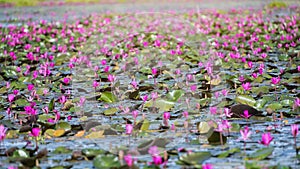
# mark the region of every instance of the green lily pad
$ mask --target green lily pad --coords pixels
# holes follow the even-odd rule
[[[190,165],[194,166],[201,165],[203,162],[211,157],[211,153],[209,152],[197,152],[193,153],[189,153],[188,155],[188,153],[181,156],[180,155],[179,162],[181,162],[186,165]]]
[[[70,131],[71,129],[71,125],[67,122],[62,121],[62,122],[57,123],[55,128],[58,129],[64,129],[66,131]]]
[[[229,156],[235,153],[236,153],[240,152],[240,148],[233,148],[229,150],[221,153],[218,155],[218,158],[224,158]]]
[[[96,156],[93,161],[93,164],[95,168],[100,169],[117,168],[121,166],[121,165],[117,156],[111,155],[113,154],[103,155],[102,154],[97,156]]]
[[[109,108],[111,109],[106,109],[103,113],[104,115],[109,116],[113,115],[118,112],[118,109],[116,108]]]
[[[258,100],[257,101],[254,107],[258,109],[260,109],[264,108],[265,105],[268,101],[264,98]]]
[[[167,96],[169,100],[170,101],[177,102],[180,98],[180,97],[184,95],[184,91],[180,90],[176,90],[169,92],[167,95]]]
[[[48,106],[49,111],[53,111],[55,106],[55,103],[54,98],[52,98]]]
[[[219,134],[221,133],[217,131],[213,131],[211,135],[209,137],[208,135],[208,140],[209,144],[213,145],[217,145],[224,144],[222,145],[226,144],[227,140],[227,136],[226,138],[223,134]],[[222,141],[221,139],[222,137]]]
[[[101,96],[98,100],[100,100],[107,103],[112,103],[117,101],[117,99],[115,95],[113,93],[109,92],[103,92],[102,91]]]
[[[82,154],[89,158],[92,158],[98,155],[103,154],[106,152],[105,150],[101,149],[95,149],[87,148],[89,149],[84,149],[82,150]]]
[[[30,157],[29,154],[30,153],[23,149],[18,149],[16,150],[15,150],[12,157],[14,158],[17,157],[27,158]]]
[[[245,104],[253,107],[254,106],[256,102],[254,98],[248,95],[240,95],[236,97],[236,102],[243,104]]]
[[[256,151],[249,156],[249,159],[254,160],[262,160],[266,158],[273,153],[274,147],[265,147],[267,148],[263,148]]]
[[[267,108],[269,108],[273,110],[274,111],[281,109],[283,107],[280,103],[276,102],[274,103],[272,103],[267,106]]]
[[[63,146],[60,146],[56,148],[53,152],[55,154],[67,154],[72,152],[73,151]]]
[[[19,99],[15,101],[15,104],[19,106],[26,106],[31,104],[29,103],[27,103],[29,102],[25,99]]]
[[[175,103],[173,102],[161,99],[159,99],[155,101],[155,103],[154,107],[158,108],[161,111],[168,111],[172,108],[174,107]],[[149,101],[147,101],[144,106],[146,108],[152,107],[153,105],[153,101],[151,100]]]

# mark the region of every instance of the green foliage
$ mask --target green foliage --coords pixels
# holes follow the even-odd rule
[[[270,3],[267,5],[269,8],[284,8],[288,6],[285,2],[281,1],[274,1]]]

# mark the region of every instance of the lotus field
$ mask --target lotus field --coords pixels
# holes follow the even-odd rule
[[[300,6],[273,2],[257,8],[232,8],[228,9],[206,8],[191,8],[178,10],[140,10],[121,12],[99,12],[74,14],[70,13],[55,17],[40,17],[43,13],[32,11],[30,15],[17,16],[17,14],[1,12],[0,36],[0,168],[14,169],[19,168],[95,168],[99,169],[110,168],[116,169],[185,168],[221,169],[226,168],[250,169],[263,168],[277,169],[300,168],[300,140],[299,136],[300,110]],[[85,4],[80,4],[83,12]],[[55,16],[55,11],[48,14]]]

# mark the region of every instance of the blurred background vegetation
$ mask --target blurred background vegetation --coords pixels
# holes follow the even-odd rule
[[[0,5],[2,4],[6,4],[10,6],[30,6],[43,5],[43,3],[49,3],[58,4],[62,3],[63,4],[68,3],[66,4],[75,3],[113,3],[138,2],[146,2],[149,0],[0,0]],[[279,8],[288,6],[286,2],[290,0],[273,0],[266,6],[269,8]],[[178,0],[175,0],[175,2],[178,2]],[[221,0],[219,1],[223,2],[225,1]],[[171,2],[173,1],[169,1],[167,2]],[[160,0],[157,1],[160,2]],[[201,2],[201,0],[198,1]],[[193,0],[196,1],[198,0]],[[152,1],[154,0],[150,0]]]

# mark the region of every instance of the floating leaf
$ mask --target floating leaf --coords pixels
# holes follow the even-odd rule
[[[269,87],[267,86],[262,86],[258,87],[254,87],[252,88],[252,92],[257,93],[255,94],[264,93],[269,93]]]
[[[19,157],[26,158],[30,157],[28,152],[26,150],[22,149],[17,149],[19,150],[15,150],[12,157]]]
[[[104,130],[100,130],[102,131],[98,131],[92,132],[86,136],[84,137],[86,138],[93,139],[104,138],[104,134],[103,136],[104,132]]]
[[[87,148],[89,149],[84,149],[82,150],[82,154],[89,158],[94,157],[98,155],[106,153],[106,151],[102,149],[95,149]]]
[[[15,101],[15,104],[19,106],[26,106],[31,104],[25,99],[19,99]]]
[[[267,108],[269,108],[273,110],[274,111],[281,109],[283,107],[280,103],[276,102],[274,103],[272,103],[267,106]]]
[[[217,131],[213,131],[211,135],[209,137],[208,135],[208,140],[209,144],[214,145],[226,144],[227,140],[227,137],[226,137],[221,133]]]
[[[184,95],[184,91],[180,90],[176,90],[169,92],[167,95],[167,96],[169,100],[170,101],[177,102],[178,101],[180,97]]]
[[[268,147],[260,149],[253,153],[249,156],[249,159],[254,160],[262,160],[264,159],[273,153],[274,147]]]
[[[98,100],[100,100],[104,102],[111,103],[118,101],[117,100],[116,96],[112,93],[110,92],[103,92],[102,91],[101,96]]]
[[[75,133],[75,137],[82,137],[84,135],[85,131],[83,129],[82,131],[78,131],[76,135]]]
[[[63,146],[60,146],[56,148],[53,152],[55,154],[67,154],[72,152],[73,151]]]
[[[183,162],[180,164],[191,165],[201,165],[203,162],[211,157],[211,153],[209,152],[197,152],[193,153],[187,153],[181,156],[180,155],[179,162]]]
[[[111,154],[105,155],[101,155],[103,154],[96,156],[93,161],[93,165],[98,169],[111,168],[117,168],[121,166],[121,165],[117,156]]]
[[[240,125],[237,123],[231,123],[231,128],[229,128],[230,132],[240,132]]]
[[[52,98],[48,106],[49,111],[53,111],[55,106],[54,98]]]
[[[48,136],[53,137],[53,134],[55,130],[53,129],[47,129],[44,133],[45,136]]]
[[[71,125],[67,122],[62,121],[62,122],[57,123],[55,128],[58,129],[64,129],[66,132],[71,130]]]
[[[116,108],[109,108],[111,109],[106,109],[103,113],[104,115],[109,116],[113,115],[118,112],[118,109]]]
[[[224,158],[229,156],[235,153],[240,152],[240,148],[233,148],[229,150],[221,153],[221,154],[218,155],[218,158]]]
[[[65,134],[65,130],[63,129],[59,129],[55,130],[52,134],[54,134],[51,136],[56,137],[60,137],[64,135]]]
[[[260,109],[264,108],[265,105],[268,101],[264,98],[258,100],[257,101],[254,107],[258,109]]]
[[[155,107],[159,109],[161,111],[168,111],[176,104],[173,102],[161,99],[159,99],[155,101],[155,104],[153,104],[153,100],[147,101],[144,106],[145,108],[154,106]]]
[[[253,116],[254,115],[260,115],[263,113],[250,106],[243,104],[237,104],[239,105],[235,105],[231,107],[231,112],[234,114],[230,117],[236,118],[240,118],[243,117],[244,111],[247,110],[248,110],[249,115]]]
[[[208,133],[211,129],[212,130],[217,127],[217,124],[214,122],[213,121],[209,122],[204,121],[199,123],[198,123],[197,127],[200,134],[204,134]]]
[[[248,95],[240,95],[236,97],[236,102],[243,104],[245,104],[253,107],[254,106],[256,102],[254,98]]]

